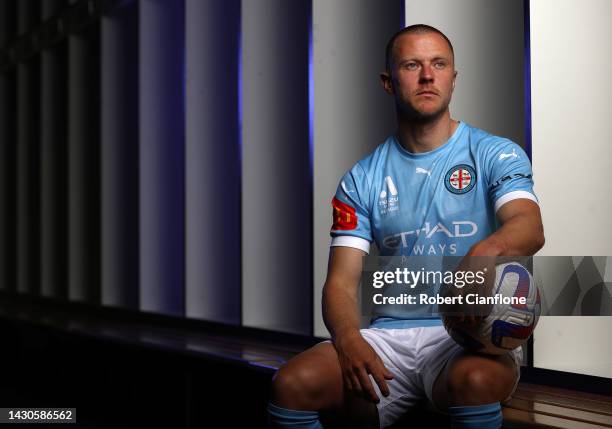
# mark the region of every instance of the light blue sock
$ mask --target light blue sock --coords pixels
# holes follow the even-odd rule
[[[463,406],[449,407],[449,413],[451,417],[451,429],[498,429],[502,427],[503,420],[500,403],[496,402],[494,403],[475,406]]]
[[[270,426],[273,429],[283,429],[287,428],[298,429],[323,429],[318,417],[320,415],[315,411],[304,411],[292,410],[279,407],[269,402],[268,407]]]

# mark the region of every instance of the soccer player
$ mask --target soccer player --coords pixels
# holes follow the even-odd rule
[[[516,144],[451,118],[449,107],[456,80],[453,46],[447,37],[437,29],[424,25],[413,25],[398,32],[389,41],[386,51],[386,70],[380,76],[383,89],[395,99],[398,131],[343,176],[332,203],[334,215],[328,272],[323,292],[323,316],[332,338],[296,356],[279,369],[273,380],[272,399],[268,409],[272,426],[278,428],[321,428],[319,413],[326,412],[347,418],[352,427],[387,427],[423,398],[427,398],[436,408],[449,414],[454,428],[499,428],[502,422],[500,402],[512,395],[518,381],[521,352],[517,350],[501,356],[486,356],[468,352],[455,343],[445,331],[440,318],[408,318],[390,306],[377,308],[369,329],[360,329],[357,291],[362,269],[362,256],[368,252],[373,240],[382,255],[498,256],[511,255],[532,255],[544,245],[544,237],[539,206],[533,191],[531,167],[525,152]]]

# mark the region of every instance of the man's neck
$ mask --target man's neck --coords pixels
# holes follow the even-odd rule
[[[431,151],[445,144],[450,138],[458,126],[458,122],[451,119],[449,111],[447,111],[442,115],[433,121],[424,123],[402,119],[399,120],[398,133],[399,142],[406,150],[412,153],[422,153]]]

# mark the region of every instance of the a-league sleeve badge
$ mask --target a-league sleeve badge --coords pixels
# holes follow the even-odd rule
[[[472,166],[465,164],[459,164],[449,169],[445,176],[444,182],[447,190],[455,194],[464,194],[470,191],[476,185],[476,172]]]
[[[358,220],[355,208],[339,200],[338,198],[334,197],[332,201],[333,213],[333,221],[332,230],[353,230],[357,228]]]

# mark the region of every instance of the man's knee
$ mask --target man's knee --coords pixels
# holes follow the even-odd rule
[[[471,361],[468,359],[453,366],[449,371],[447,378],[447,386],[450,405],[476,405],[502,401],[510,394],[515,382],[516,374],[515,370],[512,368],[512,364],[508,366],[498,362],[485,360]]]
[[[272,381],[272,399],[275,404],[282,407],[298,410],[317,410],[317,398],[320,398],[323,388],[320,382],[319,377],[314,369],[302,366],[285,365],[278,370]]]

